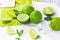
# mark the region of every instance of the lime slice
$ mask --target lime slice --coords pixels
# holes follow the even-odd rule
[[[39,35],[31,29],[29,32],[29,33],[31,37],[31,38],[35,39],[39,38]]]
[[[50,16],[54,14],[54,9],[51,7],[47,7],[43,9],[44,14],[48,16]]]
[[[36,24],[40,22],[41,22],[42,18],[42,14],[38,11],[33,11],[30,15],[30,20],[31,22]]]
[[[9,28],[8,26],[7,31],[9,35],[13,35],[16,34],[14,30],[10,27]]]
[[[10,23],[12,19],[10,18],[4,18],[2,19],[1,19],[4,25],[5,24]]]
[[[3,8],[2,10],[1,17],[4,18],[11,18],[15,17],[15,12],[12,10],[15,8]]]
[[[15,19],[16,20],[11,20],[13,21],[9,24],[12,26],[21,26],[22,25],[19,21]]]
[[[14,19],[15,20],[5,19],[1,19],[0,22],[0,26],[4,27],[9,26],[21,26],[22,25],[18,20]]]
[[[29,16],[26,14],[19,14],[17,17],[18,20],[22,23],[27,23],[29,19]]]
[[[1,19],[0,20],[0,24],[1,22],[0,26],[4,27],[8,25],[11,21],[11,18],[3,18]]]

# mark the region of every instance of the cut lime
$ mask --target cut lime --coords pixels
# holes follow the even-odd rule
[[[51,28],[56,31],[60,30],[60,18],[56,17],[57,18],[53,18],[50,23]]]
[[[38,34],[31,29],[29,32],[29,33],[31,37],[31,38],[36,39],[40,37]]]
[[[1,19],[4,25],[5,24],[10,23],[12,19],[10,18],[4,18],[2,19]]]
[[[22,23],[27,23],[29,19],[29,16],[26,14],[19,14],[17,17],[18,20]]]
[[[1,17],[4,18],[11,18],[15,17],[15,12],[12,10],[15,8],[3,8],[2,10]]]
[[[22,12],[28,14],[29,16],[31,12],[35,10],[34,9],[32,6],[26,6],[22,8]]]
[[[9,35],[13,35],[16,34],[14,30],[10,27],[9,28],[8,26],[7,31]]]
[[[22,25],[19,21],[15,19],[16,20],[11,20],[13,21],[9,24],[12,26],[21,26]]]
[[[0,22],[0,26],[6,27],[7,26],[18,26],[22,25],[18,20],[14,19],[15,20],[5,19],[1,19]]]
[[[37,23],[41,22],[42,18],[42,14],[38,11],[33,11],[30,15],[30,20],[31,22],[36,24]]]
[[[43,9],[44,14],[48,16],[50,16],[54,14],[54,9],[51,7],[47,7]]]

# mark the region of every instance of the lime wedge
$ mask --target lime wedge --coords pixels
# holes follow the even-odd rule
[[[9,35],[13,35],[16,34],[14,30],[10,27],[9,28],[8,26],[7,31]]]
[[[39,38],[39,35],[31,29],[29,32],[31,37],[31,38],[35,39]]]
[[[17,17],[18,20],[22,23],[27,23],[29,19],[29,16],[26,14],[19,14]]]
[[[21,26],[22,25],[19,21],[15,19],[16,20],[11,20],[13,21],[9,24],[12,26]]]

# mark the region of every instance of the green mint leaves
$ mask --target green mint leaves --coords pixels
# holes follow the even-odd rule
[[[24,31],[24,30],[19,31],[17,30],[16,29],[18,37],[18,38],[15,39],[20,40],[20,37],[23,35]]]

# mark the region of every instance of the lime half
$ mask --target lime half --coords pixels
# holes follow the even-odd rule
[[[50,16],[54,14],[54,9],[51,7],[47,7],[43,9],[44,14],[48,16]]]
[[[29,19],[29,16],[26,14],[19,14],[17,17],[18,20],[22,23],[27,23]]]

